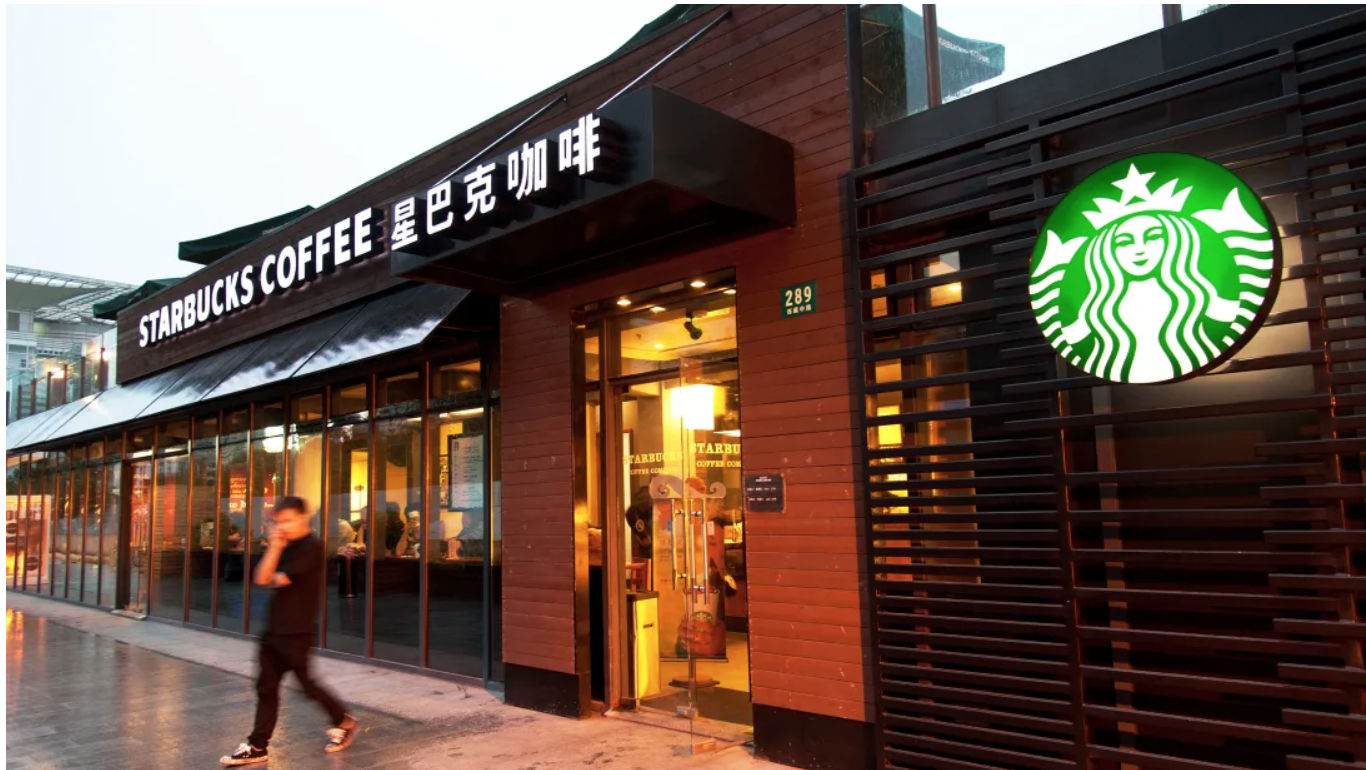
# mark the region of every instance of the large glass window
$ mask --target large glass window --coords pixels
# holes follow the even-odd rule
[[[226,529],[227,521],[226,515],[218,512],[218,474],[217,451],[209,439],[209,447],[200,446],[198,441],[190,457],[191,501],[188,565],[189,595],[188,622],[209,626],[213,621],[212,611],[214,580],[215,548],[220,539],[219,532]]]
[[[57,475],[55,501],[51,538],[52,548],[50,587],[52,595],[65,598],[67,590],[68,554],[70,537],[71,513],[71,469],[64,461]]]
[[[68,585],[67,598],[83,602],[87,591],[94,592],[95,588],[92,571],[87,569],[86,550],[86,542],[90,528],[91,514],[89,502],[88,469],[82,452],[80,462],[73,467],[72,492],[72,512],[73,516],[70,528],[70,544],[68,554]]]
[[[99,601],[100,606],[113,609],[116,605],[118,582],[118,548],[121,525],[121,464],[116,460],[104,464],[102,470],[104,480],[103,487],[104,495],[103,518],[101,525],[99,563],[100,578]]]
[[[6,512],[7,548],[6,581],[11,585],[15,585],[16,563],[22,558],[19,542],[19,531],[22,517],[20,511],[26,504],[26,480],[23,473],[24,457],[17,455],[7,456],[7,489]]]
[[[184,587],[189,481],[189,458],[187,454],[157,458],[153,530],[151,550],[152,614],[169,619],[182,620],[184,616]]]
[[[429,472],[426,554],[429,567],[428,629],[429,667],[474,676],[481,676],[484,628],[484,566],[487,556],[485,523],[487,512],[484,409],[476,408],[435,414],[430,417],[428,456],[435,459]]]
[[[312,525],[318,537],[325,538],[326,519],[319,513],[323,510],[323,462],[324,454],[322,397],[320,393],[293,399],[291,403],[291,423],[288,434],[288,494],[303,498],[315,515]]]
[[[285,442],[283,405],[277,402],[257,407],[254,411],[254,428],[251,446],[251,503],[248,522],[251,532],[250,547],[250,566],[246,578],[248,594],[251,598],[249,633],[263,632],[271,590],[253,590],[250,577],[266,548],[269,522],[276,501],[283,491],[284,457]]]
[[[248,449],[244,434],[235,434],[235,440],[225,440],[220,450],[219,465],[218,521],[215,530],[217,545],[217,603],[215,626],[234,631],[241,631],[243,627],[243,610],[245,598],[245,549],[247,533],[247,515]]]
[[[421,417],[413,416],[376,422],[376,474],[374,540],[374,653],[376,657],[415,665],[419,663],[420,574],[422,563],[419,557],[421,546]]]
[[[334,421],[329,430],[328,447],[328,520],[326,524],[328,564],[326,599],[326,646],[330,649],[360,655],[366,654],[366,611],[369,528],[369,428],[367,423]]]

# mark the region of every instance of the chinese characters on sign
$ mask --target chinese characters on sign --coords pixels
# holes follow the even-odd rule
[[[426,237],[465,239],[478,236],[488,228],[505,226],[510,219],[526,215],[529,204],[553,205],[566,197],[576,179],[599,178],[613,165],[614,131],[599,116],[590,113],[556,134],[523,143],[499,159],[480,163],[451,179],[443,180],[425,192],[398,200],[391,208],[390,250],[420,250]]]
[[[809,281],[782,289],[782,317],[787,318],[815,312],[816,308],[816,281]]]

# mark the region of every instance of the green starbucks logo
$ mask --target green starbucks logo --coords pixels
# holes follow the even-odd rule
[[[1033,311],[1046,339],[1068,362],[1089,373],[1119,383],[1155,383],[1185,378],[1220,363],[1239,348],[1262,321],[1274,301],[1281,269],[1273,222],[1253,190],[1221,165],[1187,154],[1157,153],[1134,156],[1103,168],[1077,185],[1050,214],[1032,253],[1029,288]]]

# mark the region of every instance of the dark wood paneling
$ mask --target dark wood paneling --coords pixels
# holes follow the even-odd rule
[[[1360,767],[1364,764],[1360,548],[1366,523],[1360,468],[1362,299],[1360,159],[1366,157],[1366,12],[1305,28],[1330,11],[1231,7],[1205,18],[1092,56],[1087,74],[1075,63],[894,125],[875,146],[903,148],[854,173],[858,250],[851,279],[859,284],[864,438],[874,632],[880,758],[887,767],[1227,768]],[[1129,153],[1191,152],[1224,161],[1261,194],[1282,228],[1287,270],[1273,316],[1234,360],[1186,383],[1116,386],[1085,376],[1058,360],[1029,313],[1025,275],[1037,227],[1071,182]],[[1027,100],[1105,77],[1117,83],[1102,92],[1071,89],[1065,108],[1032,112]],[[957,251],[963,270],[942,280],[925,275],[930,260]],[[962,301],[930,304],[926,291],[948,281],[961,282]],[[1260,27],[1266,38],[1231,52],[1216,48]],[[1008,120],[969,120],[994,104]]]
[[[789,513],[750,517],[746,534],[750,566],[750,634],[754,703],[858,722],[871,717],[867,678],[866,587],[857,559],[863,548],[859,480],[847,473],[855,461],[852,381],[847,326],[844,213],[840,205],[839,179],[850,167],[847,78],[844,59],[845,23],[842,7],[732,7],[733,17],[659,71],[653,81],[792,142],[796,153],[799,225],[603,276],[503,307],[504,530],[507,565],[522,560],[550,565],[536,586],[539,603],[557,594],[566,607],[574,602],[572,496],[566,486],[571,445],[570,394],[562,373],[549,375],[566,387],[550,385],[543,376],[569,349],[568,311],[587,303],[727,267],[736,271],[743,449],[746,471],[791,470]],[[558,630],[548,633],[528,614],[510,619],[505,607],[505,655],[509,662],[564,672],[584,671],[584,661],[574,661],[574,641]],[[785,321],[779,318],[780,287],[817,278],[821,313]],[[816,564],[842,565],[823,586],[806,586],[819,598],[803,600],[784,579]],[[570,98],[588,104],[606,97],[635,72],[617,71],[587,75],[581,89],[598,89],[591,98],[572,88]],[[526,479],[537,459],[555,464],[539,472],[553,480],[553,489],[514,491],[514,473]],[[528,549],[509,534],[518,522],[554,528],[555,535]],[[692,26],[667,36],[654,49],[660,56],[692,31]],[[537,494],[536,500],[514,505],[509,495]],[[531,588],[509,586],[509,595]],[[822,649],[801,645],[819,639]]]

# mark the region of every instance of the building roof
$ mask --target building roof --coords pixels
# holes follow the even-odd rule
[[[12,265],[6,265],[6,302],[8,310],[32,311],[36,320],[78,323],[94,320],[93,305],[123,293],[133,287],[128,284]]]

